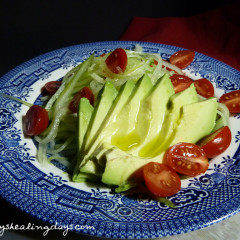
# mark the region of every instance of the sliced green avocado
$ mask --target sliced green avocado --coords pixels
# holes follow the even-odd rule
[[[172,138],[168,142],[169,146],[166,146],[165,150],[169,147],[179,142],[183,142],[196,143],[200,139],[205,136],[211,133],[212,129],[214,128],[217,111],[218,104],[216,98],[212,98],[205,101],[186,105],[182,106],[181,111],[178,127],[174,130],[176,131]],[[122,189],[126,190],[128,188],[135,185],[141,178],[141,168],[147,163],[152,161],[161,163],[164,155],[164,151],[159,152],[159,155],[152,157],[148,157],[146,158],[134,156],[119,149],[108,146],[105,146],[112,150],[106,153],[106,161],[107,159],[105,170],[102,176],[102,182],[106,184],[119,186],[118,190]],[[206,116],[206,112],[208,113]]]
[[[105,139],[103,140],[109,142],[112,134],[119,126],[117,125],[115,120],[120,112],[127,103],[130,97],[134,90],[135,86],[134,82],[130,80],[124,84],[120,90],[118,95],[115,100],[110,110],[106,119],[103,123],[101,127],[99,128],[98,133],[95,139],[92,143],[90,149],[86,152],[85,153],[87,157],[93,154],[96,148],[99,144],[102,139]]]
[[[114,86],[112,82],[107,81],[104,86],[104,88],[100,96],[99,101],[99,102],[93,113],[89,127],[87,132],[85,145],[84,148],[87,149],[89,148],[94,140],[99,129],[104,120],[108,114],[109,111],[118,93],[117,89]]]
[[[218,107],[218,103],[216,98],[210,98],[201,102],[185,105],[181,108],[181,117],[177,128],[169,142],[168,147],[173,145],[179,142],[184,142],[195,143],[205,136],[211,133],[215,125]],[[163,149],[164,152],[167,149]]]
[[[99,128],[106,117],[118,93],[117,89],[114,86],[111,82],[107,81],[99,97],[99,100],[97,105],[92,114],[92,116],[90,122],[89,122],[87,131],[85,135],[84,142],[82,142],[82,146],[81,147],[83,150],[83,154],[79,154],[78,158],[77,163],[74,170],[73,178],[74,182],[77,178],[77,175],[81,166],[81,165],[85,164],[83,157],[84,155],[84,151],[90,147],[92,142],[95,138]],[[81,132],[81,129],[78,130]]]
[[[81,164],[80,172],[82,172],[100,175],[103,173],[99,169],[105,170],[103,168],[105,165],[105,160],[103,167],[100,160],[102,153],[100,156],[99,153],[100,149],[104,153],[101,149],[100,145],[101,145],[103,141],[107,143],[117,138],[118,134],[124,134],[124,136],[122,135],[121,141],[128,140],[127,145],[131,141],[135,143],[136,139],[135,138],[129,139],[133,131],[134,133],[136,119],[140,108],[141,102],[145,97],[149,93],[153,86],[151,79],[148,75],[144,75],[138,82],[135,88],[133,82],[126,83],[126,88],[124,87],[122,91],[123,95],[119,94],[120,98],[116,98],[116,107],[113,103],[113,107],[111,108],[109,116],[110,116],[106,122],[107,126],[104,123],[102,130],[98,132],[97,142],[92,142],[92,147],[86,153],[84,157],[83,164]]]
[[[111,139],[111,144],[116,146],[121,149],[126,151],[134,147],[140,143],[140,139],[135,130],[138,115],[140,108],[142,102],[149,93],[151,90],[153,86],[152,82],[150,78],[146,73],[138,82],[138,84],[135,92],[132,96],[132,97],[126,105],[122,110],[118,116],[116,120],[116,124],[118,125],[118,129],[114,133]]]
[[[96,157],[102,149],[101,150],[100,146],[103,140],[105,142],[110,142],[111,136],[114,131],[119,128],[119,125],[115,123],[117,122],[115,120],[120,112],[126,104],[127,104],[130,97],[134,90],[135,86],[136,85],[132,82],[134,81],[129,80],[122,86],[117,97],[116,98],[110,110],[109,111],[108,116],[103,123],[99,129],[97,133],[97,135],[95,139],[92,143],[90,148],[85,153],[84,160],[85,158],[85,163],[81,168],[80,172],[93,173],[95,174],[96,165],[94,168],[95,163],[96,164],[101,164],[102,163],[96,162],[99,158],[100,157]]]
[[[79,105],[78,116],[78,128],[79,126],[78,135],[78,145],[79,153],[82,149],[84,140],[91,118],[94,108],[90,103],[88,99],[84,98],[81,98]]]
[[[193,83],[190,87],[183,91],[173,95],[170,98],[168,109],[165,116],[160,133],[159,134],[156,138],[151,141],[140,150],[139,155],[139,156],[144,157],[153,157],[157,156],[168,142],[178,125],[178,123],[180,115],[180,110],[183,105],[189,104],[193,103],[198,102],[198,96]]]
[[[102,176],[102,182],[106,184],[114,186],[118,186],[121,189],[127,190],[131,188],[136,185],[137,182],[142,179],[141,171],[137,171],[139,170],[146,164],[151,161],[153,161],[149,158],[143,158],[135,156],[132,155],[114,146],[104,146],[109,149],[111,150],[107,152],[106,153],[106,166],[104,172]]]
[[[167,109],[167,105],[171,96],[175,94],[173,86],[168,74],[166,74],[161,78],[159,79],[154,87],[150,93],[142,103],[139,112],[137,120],[136,127],[137,135],[141,138],[141,142],[138,147],[134,149],[129,151],[132,155],[138,156],[141,149],[145,147],[151,142],[156,139],[159,134],[161,130],[165,115]]]
[[[84,98],[81,98],[80,101],[78,111],[78,159],[82,159],[83,144],[84,142],[86,133],[91,119],[94,108],[90,103],[88,99]],[[92,176],[88,174],[80,173],[82,174],[74,174],[73,177],[74,181],[79,182],[84,182],[87,180],[97,180],[96,177],[97,176]]]

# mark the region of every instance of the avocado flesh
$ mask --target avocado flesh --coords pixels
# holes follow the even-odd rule
[[[124,145],[128,147],[132,144],[133,145],[139,142],[139,138],[135,133],[135,123],[138,115],[142,100],[148,95],[153,86],[152,82],[148,75],[144,75],[137,83],[136,88],[133,82],[129,81],[125,84],[121,95],[120,91],[119,97],[119,101],[116,97],[116,104],[114,104],[110,111],[109,117],[103,127],[101,127],[96,141],[92,143],[92,145],[89,150],[85,152],[83,163],[80,167],[80,172],[95,174],[100,175],[103,173],[99,170],[106,164],[101,164],[102,155],[104,154],[104,150],[100,151],[101,147],[99,146],[102,141],[109,143],[112,141],[120,140],[121,141],[115,144],[120,148],[124,148]]]
[[[171,96],[175,94],[173,86],[168,74],[166,74],[158,80],[156,84],[153,88],[151,92],[142,103],[138,116],[136,126],[137,135],[140,136],[141,142],[137,147],[129,151],[133,156],[139,156],[140,150],[147,146],[153,141],[157,138],[161,130],[165,115],[167,109],[167,105]]]
[[[181,110],[181,117],[177,128],[169,142],[167,147],[161,151],[163,152],[169,147],[179,142],[183,142],[196,143],[201,139],[206,136],[210,134],[214,128],[216,121],[217,111],[218,107],[218,103],[216,98],[210,98],[204,101],[183,106]]]
[[[141,179],[141,173],[139,177],[139,171],[143,166],[149,162],[153,161],[152,160],[151,158],[143,158],[131,155],[131,154],[118,148],[114,146],[107,146],[105,147],[111,149],[111,151],[110,151],[105,154],[106,158],[106,164],[104,172],[102,176],[102,182],[106,184],[114,186],[118,186],[118,188],[117,192],[123,190],[125,191],[137,185],[137,184]]]
[[[85,138],[86,133],[91,119],[94,108],[90,103],[88,99],[84,98],[81,98],[79,103],[78,114],[78,159],[81,159],[82,157],[83,145]],[[86,174],[80,174],[78,175],[74,174],[73,177],[74,181],[80,182],[84,182],[88,179],[90,178],[91,179],[94,177],[94,181],[95,179],[95,177]]]
[[[117,103],[120,99],[120,93],[114,101],[112,105],[97,131],[96,130],[95,139],[91,143],[88,149],[85,148],[84,156],[88,156],[77,168],[77,173],[74,180],[79,182],[86,180],[101,181],[106,184],[117,186],[116,192],[124,191],[136,185],[141,178],[139,174],[142,167],[149,162],[153,161],[161,163],[164,153],[167,148],[175,143],[184,141],[194,143],[204,136],[209,134],[212,130],[214,126],[216,117],[217,101],[213,98],[199,103],[194,85],[179,94],[169,95],[165,110],[159,110],[163,115],[164,120],[160,123],[159,132],[147,142],[151,143],[146,150],[147,156],[140,156],[139,152],[142,148],[150,131],[154,107],[150,105],[155,103],[153,96],[158,85],[163,79],[153,86],[149,88],[140,101],[136,102],[138,110],[132,113],[129,105],[133,104],[133,99],[138,92],[141,85],[145,86],[142,82],[143,78],[132,91],[129,97],[118,111],[115,110],[117,114],[113,117],[114,109],[117,108]],[[137,141],[134,138],[125,143],[126,145],[121,149],[122,144],[114,146],[111,141],[113,136],[121,131],[124,132],[121,128],[133,130],[127,131],[127,135],[133,134],[133,136],[138,136]],[[167,138],[160,138],[164,129],[167,134]],[[129,124],[130,120],[128,115],[133,116],[134,124]],[[162,140],[162,144],[156,143],[158,139]],[[109,126],[108,130],[105,130],[105,126]],[[92,117],[90,125],[93,124]]]
[[[122,109],[128,101],[135,88],[135,84],[131,81],[127,81],[120,90],[118,95],[115,100],[110,110],[109,111],[107,119],[104,121],[98,131],[98,133],[95,139],[92,143],[89,149],[85,151],[84,161],[85,163],[86,164],[82,165],[80,171],[83,172],[96,174],[97,172],[95,170],[100,168],[94,167],[95,164],[99,165],[98,161],[97,163],[98,157],[95,157],[95,155],[100,154],[102,150],[105,152],[105,149],[101,149],[98,145],[101,145],[102,140],[104,139],[104,141],[109,142],[111,138],[112,133],[119,127],[115,120],[118,115]]]
[[[125,151],[130,150],[130,149],[139,145],[141,140],[139,135],[137,134],[136,129],[136,124],[141,105],[146,96],[149,94],[153,86],[152,82],[150,78],[146,73],[138,82],[138,84],[135,92],[132,96],[128,103],[126,104],[118,116],[116,120],[116,124],[119,126],[112,136],[111,140],[111,144],[116,146],[121,149]]]
[[[85,139],[82,143],[81,149],[81,154],[79,154],[76,166],[75,167],[73,177],[73,182],[81,177],[76,175],[79,173],[80,166],[84,164],[84,157],[83,159],[85,149],[87,149],[96,136],[97,132],[108,113],[108,112],[112,105],[118,93],[117,89],[114,86],[111,82],[107,81],[100,95],[100,98],[98,103],[92,114],[91,119],[88,124],[86,133],[85,134]],[[81,129],[78,130],[81,131]]]
[[[157,141],[161,135],[166,134],[167,140],[169,139],[173,132],[174,126],[177,125],[180,115],[180,110],[183,105],[197,102],[198,100],[197,93],[193,84],[187,89],[177,94],[174,94],[174,90],[170,79],[168,75],[164,75],[153,88],[149,95],[142,101],[137,120],[135,131],[137,130],[147,132],[145,136],[145,140],[135,148],[131,149],[130,148],[124,149],[115,150],[120,147],[112,142],[110,143],[118,148],[114,148],[114,154],[119,156],[113,161],[109,161],[113,157],[113,153],[111,151],[105,154],[106,158],[106,166],[102,178],[103,183],[111,184],[111,171],[115,179],[113,185],[115,184],[119,186],[124,184],[125,181],[116,183],[122,179],[127,180],[126,176],[132,175],[134,171],[149,162],[155,160],[156,154],[152,156],[150,155],[159,144]],[[122,170],[117,166],[115,171],[119,171],[119,174],[111,170],[114,166],[116,164],[121,166],[121,161],[123,166]],[[147,156],[141,156],[142,150],[143,149]],[[163,162],[161,157],[156,159],[156,161]],[[146,135],[150,139],[146,140]],[[162,137],[164,141],[166,139]]]
[[[169,104],[161,130],[159,134],[140,150],[139,155],[139,156],[144,157],[154,157],[158,155],[166,146],[167,145],[169,140],[178,126],[178,122],[180,115],[180,110],[183,105],[194,103],[198,102],[198,96],[193,83],[190,87],[183,91],[173,95],[170,98]]]
[[[79,153],[82,149],[84,140],[91,118],[94,108],[90,103],[88,99],[85,98],[81,98],[80,100],[78,114],[78,124],[79,128],[78,141],[78,147]]]
[[[216,98],[212,98],[201,102],[181,106],[181,112],[179,120],[179,124],[171,138],[165,148],[154,157],[137,157],[113,147],[105,146],[112,150],[106,154],[106,165],[105,170],[102,176],[102,182],[106,184],[119,186],[116,191],[126,190],[137,184],[141,180],[141,176],[138,174],[143,166],[148,163],[152,161],[162,163],[163,157],[166,149],[171,146],[179,142],[196,143],[198,140],[207,135],[210,134],[214,127],[217,113],[217,108],[218,106]],[[208,113],[206,117],[206,112]]]
[[[107,81],[105,84],[103,91],[100,97],[100,101],[99,101],[98,105],[93,113],[93,117],[92,118],[87,132],[85,146],[83,147],[87,150],[94,139],[102,123],[107,116],[110,109],[114,101],[117,96],[118,92],[117,90],[111,82]]]

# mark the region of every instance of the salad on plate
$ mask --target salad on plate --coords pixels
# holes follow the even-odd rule
[[[182,50],[175,53],[167,60],[163,60],[159,54],[145,53],[139,44],[133,50],[118,48],[108,53],[98,56],[91,55],[88,59],[72,69],[60,80],[46,83],[41,90],[43,105],[39,106],[13,98],[28,106],[29,109],[23,119],[23,131],[26,137],[33,137],[38,146],[37,158],[43,165],[50,163],[54,159],[68,166],[71,172],[71,179],[75,182],[84,182],[88,181],[106,184],[118,192],[122,192],[132,189],[139,189],[146,192],[152,197],[156,199],[173,195],[181,189],[181,178],[192,177],[205,173],[208,168],[210,159],[224,152],[229,146],[231,142],[231,132],[228,126],[228,119],[231,113],[240,113],[240,90],[225,93],[218,100],[214,95],[214,88],[212,83],[205,78],[197,79],[192,79],[185,74],[184,70],[194,59],[194,52],[190,50]]]

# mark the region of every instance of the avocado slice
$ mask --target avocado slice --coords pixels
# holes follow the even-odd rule
[[[99,96],[99,100],[97,105],[92,114],[91,119],[88,125],[88,129],[84,135],[84,140],[81,144],[82,154],[79,154],[76,166],[75,167],[73,177],[73,181],[75,181],[78,179],[77,175],[79,172],[80,167],[85,163],[83,158],[85,150],[88,149],[92,142],[95,138],[99,128],[106,117],[118,93],[117,89],[114,87],[113,83],[107,81],[100,95]],[[81,129],[78,130],[81,132]],[[85,131],[84,129],[83,132]]]
[[[100,164],[101,165],[102,164],[97,161],[101,157],[96,157],[96,155],[101,154],[102,156],[102,151],[105,152],[105,149],[102,149],[100,146],[103,140],[106,142],[109,142],[111,138],[112,133],[119,127],[118,124],[116,124],[115,120],[122,109],[127,103],[132,93],[134,92],[135,86],[134,82],[130,80],[125,83],[120,89],[119,93],[114,102],[110,110],[109,111],[108,116],[103,123],[99,129],[96,137],[92,143],[90,148],[86,151],[85,152],[84,160],[85,164],[81,166],[80,172],[92,173],[95,174],[96,172],[97,166],[93,166],[96,164]]]
[[[150,92],[153,86],[152,82],[150,78],[146,73],[138,82],[136,90],[132,97],[122,110],[118,116],[116,120],[116,124],[119,126],[112,136],[111,140],[111,144],[116,146],[121,149],[126,151],[132,149],[130,148],[134,147],[140,143],[140,139],[136,131],[135,132],[136,124],[137,120],[141,105],[141,104],[145,98]]]
[[[102,183],[113,186],[118,186],[118,190],[114,190],[118,192],[125,191],[137,185],[137,184],[142,178],[141,171],[140,171],[143,166],[153,160],[150,158],[143,158],[131,155],[131,154],[116,147],[112,145],[104,146],[111,151],[106,152],[105,157],[106,155],[106,166],[104,172],[102,176]]]
[[[204,101],[191,104],[183,105],[181,108],[180,112],[179,126],[175,128],[175,132],[171,139],[168,140],[168,145],[165,145],[165,149],[158,153],[160,154],[153,157],[140,157],[134,156],[129,153],[125,152],[113,147],[105,146],[112,150],[106,153],[106,161],[107,159],[105,170],[102,176],[102,182],[106,184],[119,186],[116,191],[126,190],[137,184],[142,179],[141,172],[141,168],[147,163],[152,161],[161,163],[164,155],[165,150],[169,147],[179,142],[183,142],[196,143],[198,140],[207,135],[210,134],[214,127],[217,113],[217,108],[218,106],[216,98],[212,98]],[[206,112],[208,113],[206,116]]]
[[[183,105],[194,103],[198,102],[198,96],[193,83],[190,87],[183,91],[178,93],[171,96],[168,105],[169,105],[162,126],[161,130],[157,137],[153,139],[140,150],[139,155],[139,156],[144,157],[154,157],[158,155],[165,147],[168,143],[169,140],[174,133],[175,129],[177,128],[180,115],[180,110]]]
[[[156,139],[159,134],[161,130],[165,115],[167,109],[167,105],[171,96],[175,94],[173,86],[168,74],[166,74],[159,79],[154,87],[150,93],[142,103],[139,112],[136,125],[136,131],[141,140],[139,146],[129,151],[132,155],[139,156],[139,151],[145,147],[151,142]]]
[[[82,157],[83,145],[85,138],[86,133],[91,119],[94,108],[90,103],[88,99],[86,98],[81,98],[79,103],[78,114],[78,159],[81,159]],[[89,179],[94,180],[92,179],[97,180],[95,176],[93,176],[82,173],[82,174],[74,175],[73,177],[74,181],[80,182],[84,182]]]
[[[110,109],[116,97],[117,97],[118,91],[110,81],[107,81],[104,86],[102,93],[101,93],[99,98],[99,102],[95,110],[91,119],[89,127],[87,132],[85,145],[84,148],[87,149],[89,148],[94,140],[99,129],[104,120],[107,116]]]
[[[121,88],[118,95],[115,100],[110,110],[107,117],[100,128],[99,128],[97,136],[92,143],[91,146],[87,152],[84,153],[88,156],[90,156],[91,155],[99,144],[102,139],[104,138],[104,142],[105,141],[110,138],[112,133],[115,129],[119,127],[116,123],[115,120],[122,109],[128,101],[135,87],[135,86],[134,82],[130,80],[125,83]]]
[[[135,138],[129,139],[133,134],[135,128],[135,124],[142,100],[148,95],[153,86],[152,82],[149,76],[146,74],[137,82],[137,86],[135,88],[132,81],[125,83],[122,93],[124,94],[119,93],[119,101],[116,97],[116,105],[114,104],[109,113],[108,119],[101,129],[98,133],[97,141],[92,142],[92,147],[86,151],[83,162],[80,167],[80,172],[82,172],[100,175],[103,173],[105,165],[105,161],[101,161],[104,151],[101,147],[102,141],[109,143],[111,141],[118,137],[119,133],[122,136],[121,141],[128,139],[127,143],[128,145],[131,140],[134,144],[136,140]],[[111,110],[113,113],[112,115]]]
[[[80,100],[78,114],[78,128],[79,126],[78,135],[78,148],[79,152],[81,152],[83,145],[84,139],[89,125],[94,108],[90,103],[88,99],[86,98],[81,98]]]
[[[181,117],[177,128],[169,142],[168,146],[171,146],[179,142],[184,142],[195,143],[204,137],[210,134],[215,126],[218,106],[217,98],[209,98],[207,100],[192,104],[184,105],[181,110]],[[167,149],[163,149],[164,152]]]

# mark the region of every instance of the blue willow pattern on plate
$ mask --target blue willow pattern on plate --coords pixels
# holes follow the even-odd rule
[[[19,119],[23,116],[21,104],[0,97],[0,193],[7,201],[29,214],[49,224],[58,224],[62,226],[89,226],[74,230],[80,233],[102,237],[137,239],[138,238],[152,238],[183,233],[205,227],[230,216],[240,210],[240,146],[240,129],[235,130],[233,138],[234,150],[225,154],[212,164],[205,174],[195,178],[184,180],[185,184],[179,193],[168,198],[175,204],[177,208],[170,208],[162,203],[154,201],[141,194],[128,195],[112,193],[105,187],[90,186],[81,188],[81,184],[71,185],[63,173],[68,169],[60,163],[54,162],[55,167],[49,171],[40,169],[34,154],[23,136]],[[15,96],[28,101],[31,94],[35,91],[32,86],[37,82],[48,80],[55,70],[61,69],[66,70],[71,68],[86,59],[93,53],[97,55],[110,51],[118,47],[133,49],[136,43],[141,44],[145,52],[160,53],[163,59],[168,59],[170,55],[180,49],[172,46],[151,43],[125,42],[100,42],[78,45],[64,48],[42,55],[27,62],[12,70],[0,79],[0,92]],[[217,88],[224,92],[240,88],[239,72],[232,68],[216,60],[201,54],[197,53],[193,63],[187,70],[192,76],[209,78]],[[233,116],[233,122],[239,124],[240,114]],[[39,99],[35,103],[40,104]],[[54,168],[60,170],[55,172]]]

